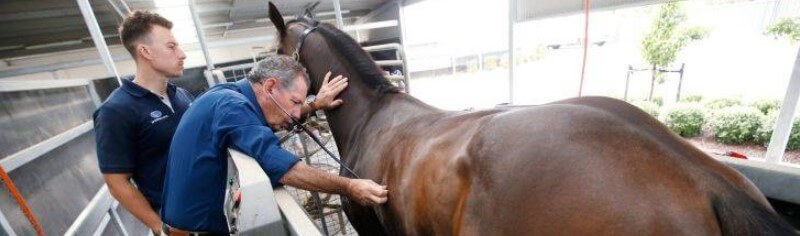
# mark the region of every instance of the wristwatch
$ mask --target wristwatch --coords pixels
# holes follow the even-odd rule
[[[317,110],[318,108],[315,103],[316,97],[315,95],[310,95],[306,98],[306,102],[312,110]]]

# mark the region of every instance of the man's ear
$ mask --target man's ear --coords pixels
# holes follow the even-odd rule
[[[273,77],[272,77],[265,79],[263,83],[267,92],[271,92],[276,89],[277,89],[278,83],[277,79]]]
[[[149,48],[143,44],[137,44],[136,47],[136,52],[139,57],[143,59],[150,60],[153,58],[152,53]]]

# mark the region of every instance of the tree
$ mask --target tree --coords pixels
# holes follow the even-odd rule
[[[776,38],[784,38],[788,39],[793,43],[800,42],[800,17],[793,18],[783,18],[774,24],[768,27],[766,34],[771,35]]]
[[[642,39],[642,54],[644,58],[652,67],[652,75],[651,86],[648,100],[652,100],[656,79],[659,78],[659,83],[663,82],[661,71],[671,64],[676,60],[677,55],[689,42],[702,39],[707,35],[707,30],[700,27],[684,27],[682,26],[688,18],[681,8],[680,3],[676,2],[662,4],[654,20],[652,30]]]

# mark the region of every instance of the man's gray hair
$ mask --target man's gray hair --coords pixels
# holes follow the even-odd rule
[[[310,80],[305,68],[291,57],[283,55],[271,55],[256,63],[249,73],[248,76],[248,80],[252,83],[261,83],[269,78],[277,78],[281,88],[288,89],[294,89],[295,77],[298,75],[302,75],[307,86],[310,86]]]

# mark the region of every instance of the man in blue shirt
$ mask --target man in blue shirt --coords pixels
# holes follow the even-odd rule
[[[299,161],[296,157],[279,146],[279,140],[273,132],[273,128],[289,128],[291,123],[290,115],[299,118],[309,82],[305,69],[290,57],[280,55],[268,57],[256,65],[250,73],[248,79],[228,84],[218,85],[196,100],[181,120],[172,143],[164,186],[161,215],[169,232],[196,232],[218,234],[229,234],[229,229],[225,219],[223,205],[226,187],[228,148],[235,149],[254,158],[269,177],[273,186],[286,184],[305,189],[346,195],[362,205],[375,205],[384,203],[387,199],[387,188],[369,180],[344,178],[312,168]]]
[[[160,232],[161,220],[156,212],[161,206],[161,193],[170,142],[181,117],[193,99],[192,95],[185,90],[167,82],[169,78],[180,77],[183,72],[183,62],[186,57],[171,32],[172,22],[156,14],[144,11],[135,11],[124,19],[119,29],[121,41],[136,62],[136,72],[134,77],[123,79],[120,87],[113,92],[102,106],[97,109],[93,115],[97,155],[101,172],[112,196],[120,202],[122,206],[156,233]],[[131,183],[132,178],[137,186]]]

